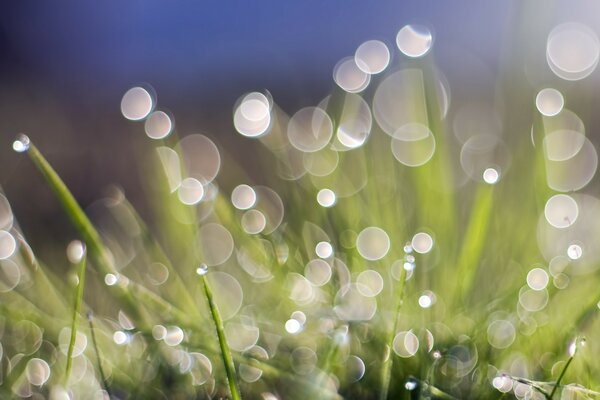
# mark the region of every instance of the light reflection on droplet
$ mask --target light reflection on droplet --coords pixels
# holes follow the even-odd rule
[[[16,242],[12,234],[6,231],[0,229],[0,261],[11,257],[15,253],[17,246]]]
[[[242,227],[246,233],[251,234],[257,234],[261,232],[265,229],[266,225],[266,219],[263,213],[257,210],[249,210],[244,213],[242,217],[241,222]]]
[[[432,45],[432,33],[427,27],[416,25],[407,25],[401,28],[396,37],[396,43],[400,51],[407,56],[414,58],[420,57],[426,54],[430,49]]]
[[[337,85],[347,92],[352,93],[357,93],[363,91],[368,85],[370,81],[370,75],[361,69],[357,64],[354,57],[343,58],[340,62],[338,62],[334,68],[333,77]]]
[[[209,266],[214,266],[219,265],[228,260],[232,253],[234,248],[234,242],[231,233],[223,226],[217,223],[209,223],[202,226],[199,230],[199,240],[204,258],[204,262]]]
[[[169,326],[165,335],[163,341],[169,346],[173,347],[179,345],[183,340],[185,336],[184,332],[180,327],[176,326]]]
[[[498,171],[494,168],[489,168],[485,169],[482,176],[485,183],[492,185],[496,184],[498,182],[500,175]]]
[[[74,264],[79,263],[85,255],[85,247],[82,242],[78,240],[73,240],[75,241],[71,241],[67,247],[67,257],[70,262]]]
[[[519,302],[522,307],[526,310],[532,312],[536,312],[541,310],[546,307],[549,297],[547,289],[538,290],[534,290],[526,286],[521,288],[519,295]]]
[[[166,337],[167,331],[167,329],[162,325],[155,325],[152,329],[152,335],[155,340],[162,340]]]
[[[241,286],[237,279],[231,275],[220,271],[214,271],[206,275],[206,278],[213,292],[214,300],[221,314],[222,320],[227,320],[236,315],[242,306],[244,294]]]
[[[436,297],[434,293],[430,291],[424,291],[422,295],[418,298],[418,303],[421,308],[430,308],[436,301]]]
[[[72,357],[77,357],[83,353],[87,347],[88,342],[87,340],[87,336],[81,332],[77,330],[75,337],[75,344],[73,350]],[[71,330],[69,327],[65,327],[60,331],[58,341],[59,345],[58,346],[61,352],[66,355],[67,354],[70,341],[71,334]]]
[[[201,182],[194,178],[185,178],[181,183],[177,191],[178,197],[181,202],[186,205],[192,205],[196,204],[201,201],[204,195],[204,188]]]
[[[228,322],[225,326],[225,333],[228,345],[235,351],[243,352],[249,349],[255,345],[259,338],[259,330],[257,327],[233,322]]]
[[[407,124],[398,129],[394,134],[391,143],[392,152],[396,160],[405,165],[411,167],[417,167],[426,164],[434,155],[436,147],[436,141],[432,132],[425,126],[421,124]],[[402,139],[407,137],[411,139]]]
[[[495,320],[488,325],[487,334],[487,338],[490,345],[496,348],[500,349],[504,349],[510,346],[514,342],[516,335],[516,331],[514,325],[510,321],[506,320]]]
[[[334,192],[330,189],[321,189],[317,194],[317,201],[321,206],[326,207],[331,207],[335,204],[336,200],[336,196]]]
[[[298,374],[302,375],[306,375],[313,371],[317,363],[318,358],[315,352],[311,349],[307,347],[301,346],[293,350],[290,357],[291,364],[294,371]]]
[[[4,260],[0,265],[0,293],[4,293],[8,292],[12,290],[20,283],[21,279],[21,270],[17,264],[10,260]]]
[[[28,136],[24,134],[19,134],[13,143],[12,147],[14,151],[20,153],[28,151],[30,146],[30,140]]]
[[[573,131],[554,131],[544,137],[544,147],[546,158],[546,177],[548,185],[551,189],[562,192],[579,190],[586,186],[592,179],[596,172],[598,164],[598,157],[597,152],[592,142],[581,133]]]
[[[411,331],[400,331],[394,338],[392,347],[395,353],[399,356],[403,358],[408,358],[414,356],[417,352],[419,348],[419,341],[416,335]]]
[[[118,281],[118,276],[114,274],[110,273],[109,273],[105,275],[104,281],[107,286],[111,286],[115,285]]]
[[[261,369],[244,364],[239,364],[239,373],[242,380],[249,383],[257,382],[261,377],[263,372]],[[263,348],[259,346],[254,346],[244,354],[254,359],[263,360],[268,360],[269,356],[268,352]]]
[[[600,57],[600,42],[595,32],[583,24],[570,22],[559,25],[552,30],[548,36],[546,51],[546,56],[549,67],[559,77],[566,80],[579,80],[588,76],[593,72],[597,65]]]
[[[115,332],[114,331],[113,338],[114,343],[121,346],[126,344],[129,342],[129,338],[128,334],[120,330]]]
[[[168,114],[162,111],[156,111],[151,113],[145,122],[145,131],[148,137],[154,139],[162,139],[166,137],[171,133],[173,126],[172,121]]]
[[[378,295],[382,291],[384,286],[384,282],[382,277],[377,271],[373,270],[365,270],[359,274],[356,281],[358,291],[364,296],[369,297],[373,297]]]
[[[121,111],[124,117],[130,120],[141,120],[147,117],[152,110],[154,105],[152,97],[148,91],[141,87],[135,87],[128,90],[124,95],[121,102]]]
[[[51,374],[50,367],[46,361],[39,358],[32,358],[27,362],[26,369],[26,376],[29,383],[35,386],[41,386],[46,383],[49,378]]]
[[[418,385],[418,381],[417,380],[413,378],[409,378],[405,383],[404,386],[406,390],[411,391],[415,390],[416,389]]]
[[[390,248],[390,241],[389,237],[385,231],[378,227],[369,227],[362,230],[357,237],[356,242],[356,246],[361,256],[366,259],[372,261],[381,259],[387,254]]]
[[[423,254],[429,253],[433,247],[434,242],[432,236],[425,232],[420,232],[416,234],[412,237],[411,245],[412,249],[418,253]]]
[[[572,225],[577,219],[579,213],[579,209],[576,201],[571,196],[560,194],[551,197],[547,202],[545,206],[544,213],[545,217],[549,224],[557,228],[566,228]]]
[[[302,330],[302,326],[298,320],[294,319],[290,319],[286,321],[285,325],[285,329],[288,333],[292,334],[296,334],[300,332]]]
[[[203,354],[195,352],[188,353],[192,359],[192,365],[190,370],[190,374],[192,377],[192,381],[193,385],[201,385],[207,382],[211,378],[212,372],[212,364],[210,360]]]
[[[326,259],[332,256],[333,254],[333,249],[332,245],[328,242],[322,241],[317,244],[315,248],[315,252],[317,256],[321,258]]]
[[[538,110],[542,115],[549,116],[554,116],[561,112],[563,108],[564,104],[564,99],[562,95],[558,90],[551,88],[545,88],[538,93],[536,97],[536,106]]]
[[[204,135],[200,134],[193,134],[185,137],[179,142],[179,146],[182,157],[182,161],[184,169],[189,177],[194,178],[206,185],[214,180],[220,170],[221,164],[221,157],[217,147],[213,141]]]
[[[333,124],[326,112],[319,108],[315,107],[308,107],[301,109],[292,116],[288,124],[287,133],[290,143],[297,149],[304,152],[315,152],[326,147],[333,135]]]
[[[267,133],[271,123],[271,104],[269,100],[264,94],[257,92],[253,92],[244,96],[237,107],[234,112],[234,125],[237,131],[244,136],[249,137],[259,137]]]
[[[371,74],[377,74],[385,70],[389,64],[390,60],[390,52],[386,44],[378,40],[369,40],[369,41],[362,43],[357,49],[355,53],[355,62],[358,67],[359,68],[366,73]]]
[[[253,188],[246,184],[242,184],[235,187],[232,192],[231,196],[231,200],[234,207],[240,210],[246,210],[251,208],[255,205],[256,201],[256,194]]]
[[[357,382],[362,379],[365,373],[366,369],[365,363],[361,358],[357,356],[352,355],[347,358],[345,367],[346,371],[346,375],[350,382]]]
[[[534,290],[541,290],[545,289],[549,281],[549,277],[547,273],[544,269],[540,268],[532,268],[527,275],[527,283],[530,288]]]
[[[572,260],[577,260],[582,257],[583,251],[580,245],[576,244],[571,244],[567,249],[567,256]]]
[[[513,387],[513,382],[511,378],[507,376],[503,375],[499,376],[497,376],[493,378],[492,383],[493,387],[497,389],[499,391],[503,393],[507,393],[511,391]]]
[[[332,274],[332,270],[330,265],[325,261],[321,259],[314,259],[307,263],[305,270],[305,276],[313,285],[318,286],[322,286],[326,284],[331,278]]]

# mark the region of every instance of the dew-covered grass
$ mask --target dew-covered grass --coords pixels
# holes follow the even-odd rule
[[[173,118],[146,87],[125,89],[120,111],[144,135],[136,161],[153,212],[150,222],[142,220],[122,189],[115,187],[107,197],[82,208],[31,138],[20,134],[12,147],[33,162],[56,197],[56,206],[79,235],[65,250],[66,275],[46,265],[29,246],[9,203],[21,201],[0,195],[0,396],[29,398],[190,398],[305,399],[309,398],[406,399],[514,398],[521,399],[592,399],[600,397],[600,245],[600,200],[595,196],[597,157],[595,138],[585,132],[588,121],[566,107],[570,100],[554,87],[515,88],[515,96],[531,98],[527,132],[510,132],[511,119],[492,106],[453,104],[449,85],[434,61],[433,36],[427,27],[410,25],[399,30],[394,48],[377,39],[368,41],[334,67],[334,89],[319,104],[286,113],[268,91],[242,94],[231,115],[240,145],[252,149],[255,171],[243,171],[228,149],[212,136],[175,131]],[[594,33],[580,24],[562,24],[548,34],[547,62],[556,82],[585,80],[596,67],[600,46]],[[581,41],[570,59],[563,51],[576,37]]]

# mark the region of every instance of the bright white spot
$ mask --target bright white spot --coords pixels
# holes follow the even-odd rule
[[[321,206],[326,207],[331,207],[335,204],[336,200],[336,196],[334,192],[330,189],[321,189],[317,194],[317,201]]]
[[[240,210],[246,210],[253,207],[256,202],[256,194],[253,188],[246,184],[242,184],[235,187],[232,192],[231,196],[231,200],[234,207]]]
[[[271,123],[271,104],[269,100],[264,94],[257,92],[246,94],[234,112],[234,125],[237,131],[244,136],[249,137],[258,137],[266,133]]]
[[[196,269],[196,273],[201,276],[206,275],[208,271],[208,267],[206,264],[202,264]]]
[[[370,82],[370,75],[360,68],[353,57],[349,57],[342,60],[334,67],[333,78],[337,85],[347,92],[352,93],[357,93],[362,91],[367,87]]]
[[[570,259],[575,260],[581,258],[583,252],[581,246],[577,244],[573,244],[568,247],[567,251],[567,255]]]
[[[118,276],[115,275],[111,273],[105,275],[104,281],[107,286],[111,286],[115,285],[118,281]]]
[[[241,222],[242,227],[246,233],[251,234],[257,234],[261,232],[265,229],[266,225],[266,219],[265,215],[261,212],[257,210],[249,210],[244,213],[242,217]]]
[[[295,319],[290,319],[286,321],[285,325],[285,329],[288,333],[293,334],[299,333],[301,331],[302,327],[301,323]]]
[[[536,106],[538,110],[542,115],[547,116],[554,116],[561,112],[563,108],[564,104],[564,99],[562,95],[558,90],[551,88],[545,88],[538,93],[536,97]]]
[[[30,145],[30,141],[29,137],[23,134],[19,134],[16,139],[13,143],[13,150],[19,153],[25,152],[29,150]]]
[[[383,42],[376,40],[370,40],[360,45],[356,51],[355,56],[355,64],[364,72],[370,74],[377,74],[385,70],[389,64],[390,60],[390,53],[388,48]]]
[[[315,252],[318,257],[325,259],[331,257],[333,253],[333,249],[332,245],[328,242],[322,241],[317,244],[315,248]]]
[[[418,232],[420,233],[415,234],[411,242],[412,249],[418,253],[425,254],[430,252],[434,244],[433,239],[428,233],[422,232]]]
[[[154,111],[148,118],[145,123],[145,131],[148,137],[154,139],[162,139],[166,137],[171,133],[173,126],[172,121],[168,114],[162,111]]]
[[[15,253],[16,249],[16,242],[12,234],[4,230],[0,230],[0,260],[6,259],[10,257]]]
[[[556,75],[565,80],[580,80],[590,75],[597,66],[600,56],[600,43],[595,33],[588,27],[579,23],[565,23],[558,26],[551,31],[548,37],[546,51],[547,61],[550,68]]]
[[[182,329],[180,327],[176,326],[171,326],[167,328],[167,332],[163,340],[164,340],[165,344],[172,347],[178,345],[183,341],[184,337],[184,333]]]
[[[196,204],[201,201],[204,195],[204,188],[201,182],[194,178],[189,177],[182,180],[180,187],[178,189],[178,197],[181,202],[186,205],[192,205]]]
[[[563,194],[559,194],[551,197],[547,202],[545,206],[544,213],[546,219],[551,226],[558,228],[566,228],[572,225],[577,219],[579,212],[579,208],[576,201],[568,195]]]
[[[513,386],[513,383],[511,378],[507,376],[497,376],[492,380],[492,384],[495,388],[501,392],[506,393],[512,390]]]
[[[130,120],[141,120],[147,117],[153,109],[153,99],[149,92],[143,88],[139,87],[135,87],[128,90],[124,95],[121,102],[121,111],[124,117]]]
[[[83,258],[85,254],[85,247],[82,242],[78,240],[73,240],[75,241],[71,241],[67,247],[67,252],[66,250],[68,260],[74,264],[80,263]]]
[[[429,308],[432,306],[433,302],[433,301],[432,297],[428,294],[424,294],[420,296],[418,300],[419,306],[423,308]]]
[[[577,343],[574,339],[570,344],[568,348],[568,355],[571,357],[573,357],[577,351]]]
[[[372,261],[381,259],[387,254],[390,248],[390,241],[389,237],[385,231],[378,227],[368,227],[361,231],[357,237],[356,242],[356,246],[361,256],[366,259]]]
[[[492,185],[498,182],[499,178],[499,173],[496,169],[492,168],[488,168],[484,170],[483,175],[483,179],[485,183]]]
[[[549,280],[549,276],[545,270],[541,268],[532,268],[527,275],[527,283],[530,288],[534,290],[542,290],[546,288],[548,284]]]
[[[125,332],[121,331],[115,331],[113,335],[113,341],[118,345],[123,345],[127,343],[129,339],[127,334]]]
[[[400,51],[408,57],[417,58],[426,54],[430,49],[432,45],[432,35],[430,31],[427,27],[414,25],[407,25],[401,28],[396,37],[396,43]]]
[[[412,391],[416,389],[418,384],[416,380],[412,379],[410,379],[406,381],[404,386],[406,390],[411,391]]]

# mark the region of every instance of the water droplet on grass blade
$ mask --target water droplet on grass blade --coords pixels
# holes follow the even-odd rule
[[[196,273],[201,276],[206,275],[208,271],[208,267],[206,264],[202,264],[196,269]]]
[[[406,390],[411,391],[415,390],[417,388],[418,384],[417,380],[413,378],[409,378],[405,383],[404,387],[405,387]]]
[[[25,152],[29,150],[30,144],[30,140],[28,136],[24,134],[19,134],[13,143],[13,150],[19,153]]]

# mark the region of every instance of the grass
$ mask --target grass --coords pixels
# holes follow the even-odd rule
[[[438,75],[430,58],[402,60],[383,75],[373,75],[369,88],[359,95],[336,88],[323,108],[332,119],[316,119],[318,129],[355,133],[374,114],[368,138],[353,149],[340,148],[340,135],[326,140],[338,150],[318,146],[320,130],[296,142],[289,128],[307,122],[285,113],[267,96],[255,93],[245,112],[267,107],[268,130],[255,138],[262,146],[253,146],[248,138],[239,138],[264,166],[263,186],[255,184],[229,153],[202,135],[188,135],[181,142],[177,132],[154,141],[140,141],[138,159],[154,217],[146,224],[120,189],[84,210],[37,147],[23,135],[13,148],[28,154],[88,250],[74,269],[47,266],[35,256],[17,225],[0,227],[2,337],[0,394],[4,397],[57,396],[67,390],[76,398],[92,393],[105,398],[225,398],[300,399],[311,398],[408,399],[509,398],[598,398],[600,387],[598,296],[600,258],[592,244],[600,219],[600,200],[592,196],[595,180],[575,192],[550,188],[562,175],[580,179],[581,169],[555,171],[542,140],[567,112],[550,118],[531,111],[532,135],[508,136],[489,152],[490,140],[457,151],[443,104],[439,103]],[[422,135],[398,142],[388,134],[380,113],[391,103],[389,119],[406,109],[405,117],[423,124],[397,134],[423,134],[436,145],[431,155]],[[568,206],[552,211],[548,201],[559,192],[567,193],[580,214],[560,219]],[[398,90],[382,104],[376,90],[396,79],[402,81],[410,97]],[[89,341],[82,354],[73,356],[78,333]],[[317,201],[321,189],[331,189],[337,196],[334,202]],[[515,88],[515,96],[535,99],[535,88]],[[585,336],[587,345],[569,353],[568,344]],[[89,310],[87,328],[79,325],[81,310]],[[241,126],[238,118],[236,128],[245,135],[257,125]],[[234,188],[247,183],[244,196],[236,197]],[[66,343],[61,332],[69,327],[71,333]],[[305,127],[314,128],[316,112]]]

